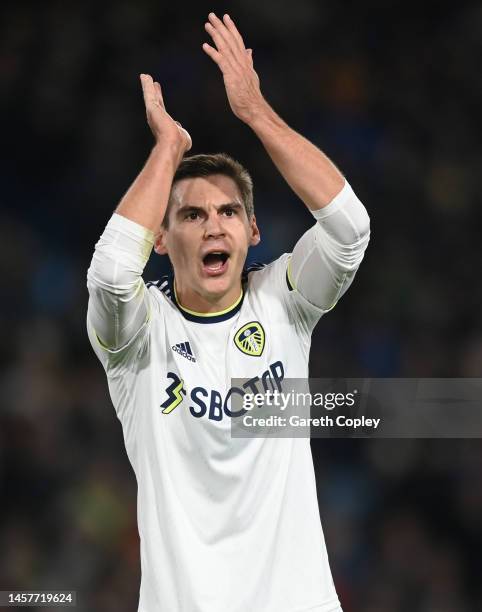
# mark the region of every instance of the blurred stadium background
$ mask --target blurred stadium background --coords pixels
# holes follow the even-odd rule
[[[2,292],[0,363],[0,589],[76,589],[79,611],[126,612],[136,609],[140,574],[136,515],[136,482],[124,450],[121,428],[110,403],[104,373],[89,346],[85,330],[87,295],[85,279],[94,245],[114,207],[143,164],[152,141],[145,120],[138,73],[151,72],[161,82],[168,110],[189,129],[194,141],[193,153],[226,151],[244,163],[254,175],[255,204],[264,242],[250,256],[265,262],[290,249],[312,220],[281,179],[254,135],[230,113],[218,69],[201,50],[207,12],[229,10],[253,51],[264,94],[277,111],[294,127],[320,146],[341,168],[372,215],[372,242],[350,293],[319,325],[312,343],[311,376],[481,377],[482,354],[480,170],[482,159],[477,118],[481,105],[480,66],[482,6],[478,3],[319,2],[315,0],[166,3],[149,0],[105,2],[3,2],[0,9],[1,164],[0,261]],[[482,442],[478,440],[344,440],[313,440],[321,513],[334,575],[345,612],[474,612],[482,610]],[[145,277],[156,279],[166,265],[154,254]]]

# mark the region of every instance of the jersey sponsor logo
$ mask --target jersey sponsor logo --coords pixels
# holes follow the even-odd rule
[[[166,400],[161,404],[163,414],[168,414],[171,412],[182,402],[183,398],[186,394],[186,392],[183,388],[183,380],[180,379],[176,373],[169,372],[167,377],[172,379],[173,382],[168,386],[165,390],[168,396]]]
[[[172,350],[176,352],[190,361],[197,362],[192,352],[189,341],[179,343],[172,346]]]
[[[252,356],[260,356],[263,351],[265,343],[265,333],[261,324],[255,320],[244,325],[235,333],[234,340],[235,344],[239,350],[245,354]]]
[[[281,383],[284,378],[285,371],[281,361],[277,361],[272,364],[259,376],[255,376],[248,380],[240,387],[231,387],[224,396],[218,390],[205,388],[201,386],[194,387],[189,394],[183,387],[183,382],[176,373],[170,372],[166,376],[173,381],[165,390],[169,397],[161,405],[163,414],[169,414],[182,403],[185,396],[190,399],[189,411],[192,416],[196,418],[206,417],[214,421],[221,421],[224,415],[230,418],[236,418],[242,416],[248,411],[244,408],[234,411],[231,400],[233,395],[239,395],[242,399],[246,393],[252,394],[265,393],[269,391],[282,391]]]

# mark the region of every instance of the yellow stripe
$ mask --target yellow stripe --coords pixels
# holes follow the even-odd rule
[[[287,270],[288,279],[293,289],[296,290],[296,287],[291,275],[291,257],[288,259]]]
[[[101,341],[97,333],[93,327],[92,328],[93,332],[96,340],[99,346],[104,350],[111,351],[111,349]]]
[[[324,312],[326,313],[330,311],[337,305],[337,301],[335,301],[331,307],[327,310]]]
[[[104,350],[112,354],[114,354],[125,348],[125,347],[131,343],[132,338],[122,347],[118,349],[112,349],[110,348],[102,342],[93,326],[89,324],[92,330],[95,338],[99,346]],[[139,333],[141,328],[149,322],[151,318],[151,311],[150,304],[148,304],[148,310],[146,320],[136,333],[135,336]]]
[[[176,301],[179,307],[184,311],[192,315],[200,317],[211,317],[223,315],[229,312],[235,308],[240,302],[243,296],[243,291],[242,289],[239,298],[235,302],[235,303],[230,306],[226,309],[221,311],[210,313],[203,313],[191,310],[182,306],[179,301],[177,295],[176,288],[174,282],[174,292]]]

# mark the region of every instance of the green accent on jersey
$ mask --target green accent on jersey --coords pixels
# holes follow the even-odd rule
[[[126,348],[133,340],[144,326],[150,322],[151,316],[151,310],[149,304],[146,320],[139,330],[136,333],[125,345],[117,349],[112,349],[101,340],[95,329],[91,325],[90,328],[91,328],[95,339],[100,348],[113,355],[118,353]]]
[[[162,411],[163,414],[168,414],[171,412],[182,402],[183,398],[181,394],[183,391],[183,386],[184,382],[182,379],[173,389],[169,389],[169,391],[174,397],[171,403],[168,404]]]
[[[291,256],[288,260],[287,267],[287,276],[289,284],[289,286],[290,284],[292,289],[296,290],[295,284],[292,278],[291,271]]]
[[[265,343],[265,333],[263,328],[260,323],[256,321],[253,321],[246,324],[235,333],[234,340],[235,344],[240,351],[251,356],[260,356],[263,351]]]

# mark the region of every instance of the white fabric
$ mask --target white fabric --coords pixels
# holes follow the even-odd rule
[[[349,285],[366,245],[368,226],[348,185],[327,207],[316,231],[309,230],[294,249],[291,273],[299,290],[290,291],[285,278],[289,253],[263,268],[249,274],[242,306],[234,315],[218,323],[189,322],[168,296],[156,286],[147,287],[140,277],[153,245],[152,233],[115,213],[98,243],[88,274],[89,301],[88,330],[90,341],[107,374],[111,397],[122,426],[127,452],[138,482],[138,523],[141,542],[142,577],[138,612],[335,612],[340,610],[330,571],[318,510],[314,471],[308,439],[231,438],[228,393],[232,378],[255,378],[282,366],[285,378],[307,378],[311,331],[320,317]],[[246,355],[234,343],[235,334],[244,324],[259,321],[265,332],[265,348],[260,356]],[[185,391],[181,403],[166,415],[162,410],[176,376]],[[188,341],[195,361],[172,348]]]
[[[325,208],[311,212],[318,222],[303,235],[294,248],[290,268],[290,279],[298,291],[310,302],[326,312],[332,308],[349,287],[361,262],[369,240],[369,218],[366,210],[354,193],[349,183],[345,182],[343,189]]]

